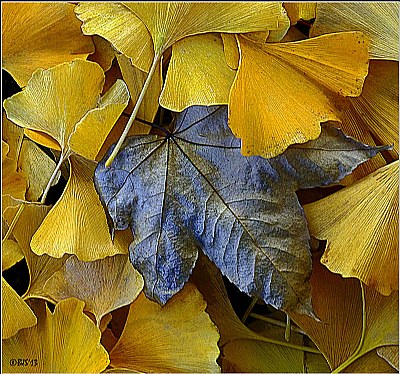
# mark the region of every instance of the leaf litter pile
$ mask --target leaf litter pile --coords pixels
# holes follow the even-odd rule
[[[3,80],[2,149],[2,368],[4,372],[323,372],[399,372],[398,310],[398,65],[399,3],[290,3],[264,2],[242,3],[9,3],[2,4]]]

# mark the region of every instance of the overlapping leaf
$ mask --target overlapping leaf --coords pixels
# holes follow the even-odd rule
[[[103,317],[111,311],[133,302],[142,290],[143,286],[143,280],[139,273],[134,269],[130,263],[127,255],[118,255],[111,257],[107,257],[104,259],[91,262],[84,262],[77,260],[76,256],[71,256],[60,270],[53,274],[46,283],[44,288],[46,293],[50,295],[54,299],[58,301],[72,297],[78,298],[86,303],[85,309],[91,312],[95,315],[98,326]]]
[[[285,43],[255,43],[242,36],[238,37],[241,53],[240,66],[229,99],[229,124],[236,137],[242,138],[243,155],[260,155],[273,158],[283,152],[290,144],[301,143],[317,138],[320,132],[320,123],[329,120],[339,120],[331,93],[333,92],[344,96],[355,96],[360,95],[364,79],[368,72],[368,39],[360,32],[332,34],[297,42]]]
[[[395,2],[361,2],[363,3],[349,2],[334,3],[326,2],[318,2],[316,12],[316,20],[311,30],[312,36],[343,31],[361,31],[371,37],[371,41],[370,54],[372,58],[379,59],[399,60],[399,43],[398,39],[399,31],[399,4]]]
[[[11,74],[20,86],[25,86],[33,73],[38,68],[49,68],[61,63],[75,59],[79,57],[85,58],[95,50],[91,38],[83,35],[80,28],[81,24],[75,17],[73,4],[59,2],[50,3],[36,2],[26,3],[8,2],[2,8],[2,67]]]
[[[387,297],[381,295],[373,289],[367,287],[365,291],[365,309],[363,306],[360,282],[354,279],[343,279],[340,275],[336,275],[330,272],[319,263],[319,259],[315,258],[311,280],[313,303],[316,313],[323,323],[318,322],[306,316],[290,313],[291,318],[305,331],[324,354],[332,369],[337,369],[340,365],[342,370],[356,360],[371,351],[381,346],[398,345],[398,294],[394,293]],[[365,323],[363,328],[363,318]]]
[[[134,240],[130,247],[131,261],[144,277],[146,294],[163,304],[183,286],[193,269],[200,247],[233,283],[249,294],[258,296],[278,308],[311,313],[308,279],[311,268],[308,240],[309,236],[302,209],[294,192],[298,189],[333,183],[343,177],[357,165],[385,148],[369,147],[346,137],[335,128],[326,127],[318,140],[294,147],[281,156],[268,161],[260,157],[243,157],[240,152],[240,141],[233,136],[227,125],[227,107],[208,108],[204,107],[192,107],[179,115],[174,132],[166,131],[166,137],[154,136],[132,137],[111,168],[106,168],[104,160],[99,163],[95,173],[96,186],[117,230],[132,228]]]
[[[194,285],[188,283],[181,292],[175,296],[163,307],[149,300],[142,293],[130,307],[129,314],[123,331],[119,340],[110,353],[111,366],[115,368],[123,368],[145,372],[219,372],[220,369],[216,362],[219,354],[217,343],[219,336],[217,329],[205,311],[206,303]]]
[[[23,300],[7,282],[3,277],[2,280],[2,339],[7,339],[16,334],[19,330],[37,325],[37,318],[33,312]]]
[[[11,338],[4,341],[2,345],[3,364],[2,368],[4,372],[50,373],[59,372],[100,372],[106,369],[109,362],[108,354],[100,342],[100,331],[83,312],[84,302],[74,299],[66,299],[57,304],[52,314],[46,305],[41,304],[35,308],[39,323],[33,327],[21,330]],[[16,357],[29,359],[27,365],[11,365]]]
[[[356,277],[375,288],[384,295],[388,295],[394,290],[398,290],[398,245],[398,203],[398,177],[399,173],[398,160],[380,169],[350,186],[327,197],[304,207],[309,225],[310,233],[317,238],[328,240],[328,246],[321,260],[332,272],[339,273],[346,277]]]

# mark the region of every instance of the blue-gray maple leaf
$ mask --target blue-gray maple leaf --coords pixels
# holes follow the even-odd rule
[[[214,262],[224,275],[240,289],[250,295],[258,297],[279,309],[312,314],[309,280],[312,265],[309,247],[309,234],[305,217],[295,191],[299,189],[332,184],[351,172],[355,167],[385,148],[368,146],[347,137],[339,130],[329,126],[323,126],[320,138],[301,145],[290,146],[281,156],[269,159],[256,156],[246,157],[240,153],[240,139],[234,137],[227,124],[227,106],[214,107],[191,107],[178,115],[174,131],[166,132],[166,136],[146,135],[129,138],[111,166],[107,169],[104,164],[108,154],[98,165],[95,172],[95,184],[104,205],[108,211],[115,229],[122,230],[131,227],[134,239],[129,248],[131,262],[145,278],[145,295],[163,304],[184,286],[190,275],[201,250]]]

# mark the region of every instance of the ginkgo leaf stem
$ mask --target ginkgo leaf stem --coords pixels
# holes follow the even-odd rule
[[[252,317],[269,323],[280,327],[285,327],[286,329],[287,323],[280,321],[276,320],[272,318],[260,315],[256,313],[250,313],[250,317]],[[290,327],[291,331],[293,331],[301,334],[306,335],[306,333],[297,327],[292,325]]]
[[[285,340],[288,341],[290,340],[291,326],[291,320],[288,314],[286,314],[286,320],[285,333],[284,337],[285,335]]]
[[[23,202],[19,207],[19,208],[12,221],[3,239],[2,238],[2,243],[4,243],[10,236],[19,218],[22,213],[25,206],[25,205]]]
[[[143,100],[151,81],[155,71],[158,63],[163,53],[159,53],[154,55],[155,56],[147,77],[145,81],[140,94],[138,98],[134,108],[126,125],[125,128],[116,145],[109,157],[106,161],[105,164],[106,167],[109,167],[115,158],[119,151],[125,139],[126,138],[135,119],[140,106]]]
[[[61,153],[60,158],[57,165],[50,178],[40,200],[40,204],[45,204],[46,199],[49,191],[60,169],[63,162],[70,156],[71,152],[72,151],[68,150],[64,153]]]
[[[361,290],[362,306],[362,329],[360,339],[358,346],[353,354],[344,362],[338,367],[334,370],[333,369],[332,373],[339,373],[342,371],[355,361],[362,355],[359,355],[359,354],[363,346],[365,340],[366,326],[366,312],[365,293],[363,285],[364,284],[360,281]]]
[[[294,349],[317,354],[322,354],[319,350],[311,347],[303,346],[298,345],[286,342],[284,342],[268,338],[265,337],[260,335],[257,339],[261,341],[267,342],[272,344],[279,345]]]
[[[252,301],[246,310],[242,318],[242,322],[245,323],[251,312],[253,308],[257,302],[258,301],[258,297],[253,297]]]

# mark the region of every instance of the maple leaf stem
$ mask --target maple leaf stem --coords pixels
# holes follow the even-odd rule
[[[125,139],[126,138],[135,119],[140,106],[143,100],[155,71],[158,63],[162,55],[161,51],[160,53],[156,53],[148,75],[145,81],[140,94],[138,98],[134,108],[126,125],[125,128],[116,145],[109,157],[106,161],[105,164],[106,167],[109,167],[117,155]]]
[[[362,355],[359,354],[363,346],[365,338],[366,328],[366,312],[365,293],[363,285],[364,284],[360,281],[361,290],[362,306],[362,330],[359,343],[358,346],[353,354],[344,362],[338,367],[334,370],[333,369],[332,374],[335,373],[339,373],[342,371],[355,361],[361,356],[367,352],[363,352]]]
[[[22,213],[25,206],[24,202],[23,204],[21,204],[9,227],[3,239],[2,238],[2,243],[4,243],[10,236],[19,218]]]
[[[60,169],[63,162],[70,156],[71,152],[72,151],[68,150],[64,153],[65,154],[61,153],[60,158],[56,167],[52,174],[40,200],[41,205],[42,204],[45,204],[45,201],[47,197],[47,195],[52,185],[52,184],[56,177],[58,172]]]

